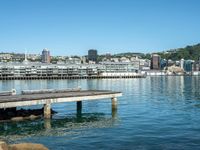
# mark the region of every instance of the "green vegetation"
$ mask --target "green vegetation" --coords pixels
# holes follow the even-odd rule
[[[157,52],[157,54],[161,56],[161,58],[166,59],[170,59],[174,61],[182,59],[182,58],[186,60],[195,60],[195,61],[199,60],[200,56],[200,43],[195,45],[189,46],[184,47],[186,48],[181,48],[169,50],[161,52]],[[112,57],[129,57],[137,55],[138,56],[142,58],[143,59],[151,59],[151,54],[149,53],[145,54],[141,53],[134,53],[128,52],[130,53],[123,53],[112,55]]]
[[[174,60],[179,60],[183,58],[183,59],[188,60],[188,59],[195,60],[195,61],[199,60],[200,54],[200,44],[195,44],[197,45],[189,46],[184,47],[186,48],[182,48],[166,51],[167,52],[162,52],[156,53],[162,57],[160,58],[166,59],[170,59],[176,61]]]

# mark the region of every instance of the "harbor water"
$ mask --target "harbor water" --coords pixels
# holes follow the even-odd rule
[[[51,150],[83,150],[99,149],[126,150],[139,149],[143,150],[176,149],[182,149],[191,150],[200,149],[200,77],[196,76],[171,76],[155,77],[151,77],[136,79],[95,79],[73,80],[22,80],[0,81],[0,91],[6,91],[15,88],[19,94],[21,90],[56,89],[62,89],[80,87],[84,89],[110,90],[123,92],[123,96],[118,98],[118,110],[112,111],[111,107],[111,100],[107,99],[92,101],[83,101],[83,107],[82,114],[76,115],[76,102],[52,104],[52,108],[57,112],[51,120],[39,119],[30,121],[30,120],[18,122],[0,122],[0,139],[6,140],[9,143],[17,143],[26,142],[39,143],[43,144]],[[43,106],[35,106],[30,109],[42,107]],[[31,107],[25,107],[27,110]]]

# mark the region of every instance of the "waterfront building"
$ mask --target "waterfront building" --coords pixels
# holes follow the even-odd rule
[[[116,73],[119,72],[138,72],[139,70],[139,63],[140,65],[139,61],[136,61],[132,62],[128,62],[130,63],[126,62],[120,62],[116,63],[112,62],[102,62],[99,64],[103,65],[105,70],[103,71],[108,72]]]
[[[88,61],[92,61],[96,63],[97,63],[97,56],[98,58],[97,50],[93,49],[89,49],[91,50],[88,50]]]
[[[51,59],[50,55],[50,51],[45,48],[44,50],[43,48],[42,55],[42,63],[50,63]]]
[[[199,67],[199,62],[198,61],[194,61],[192,71],[199,71],[200,67],[199,69],[200,65]]]
[[[150,60],[146,59],[136,59],[140,62],[139,63],[140,70],[149,70],[150,68]],[[134,62],[133,59],[132,62]],[[136,61],[136,60],[135,59],[135,61]]]
[[[35,62],[18,63],[14,62],[6,63],[0,63],[0,77],[38,77],[36,78],[45,77],[75,77],[96,76],[101,76],[103,72],[104,73],[112,73],[113,75],[119,73],[137,73],[139,70],[139,61],[135,61],[135,62],[128,63],[124,63],[120,62],[118,63],[110,62],[98,64],[68,64],[68,65],[60,63],[60,64],[37,63]]]
[[[163,70],[167,65],[167,60],[165,59],[161,59],[160,62],[160,69]]]
[[[160,56],[156,54],[153,54],[151,60],[151,69],[158,70],[160,69]]]
[[[180,66],[183,70],[184,68],[184,61],[186,60],[182,59],[180,61]]]
[[[184,70],[187,72],[192,72],[193,68],[193,61],[191,60],[186,60],[184,63]]]

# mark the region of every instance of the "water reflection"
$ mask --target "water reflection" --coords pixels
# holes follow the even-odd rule
[[[71,117],[60,118],[46,119],[40,119],[32,121],[10,122],[8,122],[0,123],[0,139],[2,139],[9,142],[15,142],[22,139],[31,137],[50,136],[64,136],[68,135],[73,136],[73,134],[79,134],[79,131],[87,129],[96,128],[107,128],[112,127],[116,122],[117,124],[117,115],[115,110],[110,118],[103,113],[84,113],[79,116],[73,115],[72,113]]]

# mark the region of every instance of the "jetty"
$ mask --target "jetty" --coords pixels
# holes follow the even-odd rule
[[[117,108],[117,97],[123,96],[121,92],[120,92],[105,90],[82,90],[78,88],[79,89],[74,89],[54,90],[48,90],[50,89],[44,90],[40,90],[22,91],[21,94],[17,95],[15,90],[3,92],[0,92],[0,109],[14,108],[19,107],[27,106],[40,105],[44,105],[44,118],[51,118],[51,105],[55,103],[76,102],[77,104],[77,112],[81,113],[82,107],[82,101],[97,100],[107,99],[111,99],[112,106],[112,110]]]

